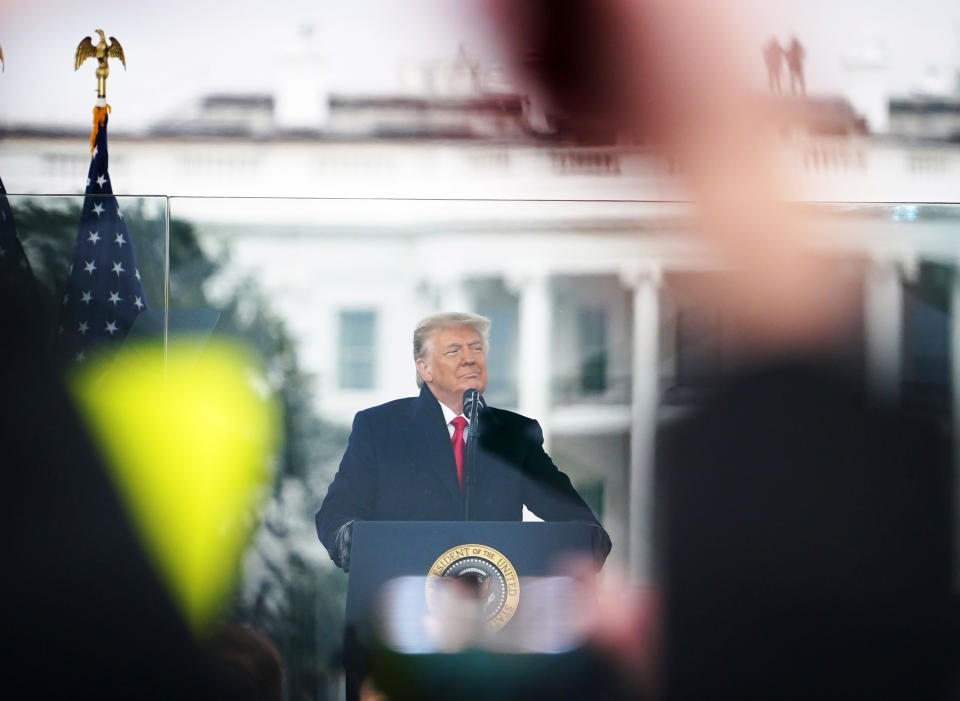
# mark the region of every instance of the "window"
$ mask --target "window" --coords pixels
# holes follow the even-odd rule
[[[604,497],[604,484],[603,480],[593,480],[585,483],[580,483],[576,485],[577,491],[584,501],[590,508],[599,521],[603,522],[604,511],[603,507]]]
[[[580,350],[580,391],[582,395],[603,394],[607,389],[607,370],[608,360],[607,337],[607,317],[606,310],[602,308],[586,308],[580,310],[578,317],[578,338]]]
[[[491,319],[490,346],[487,356],[488,383],[485,395],[487,401],[494,406],[515,407],[517,400],[517,385],[516,370],[518,347],[518,303],[516,297],[508,292],[500,280],[481,280],[472,282],[472,291],[476,312]]]
[[[492,404],[512,406],[516,403],[515,357],[516,351],[516,325],[517,319],[515,310],[481,304],[477,307],[480,313],[491,320],[490,347],[487,357],[488,384],[485,396]]]
[[[339,318],[339,347],[338,370],[339,388],[344,389],[370,389],[374,388],[375,372],[375,356],[376,312],[369,310],[361,311],[341,311]]]
[[[718,311],[699,305],[687,305],[677,310],[676,325],[676,386],[693,389],[701,389],[713,383],[719,378],[723,365],[724,357],[722,320]]]
[[[708,392],[734,367],[741,336],[738,330],[735,318],[721,310],[720,306],[695,294],[691,295],[690,290],[705,289],[708,285],[723,290],[730,279],[728,273],[710,272],[685,272],[671,274],[665,287],[667,291],[667,313],[663,316],[664,357],[670,367],[664,388],[667,394],[665,400],[673,404],[685,404],[698,401],[704,392]]]
[[[955,272],[953,266],[924,260],[919,264],[915,280],[905,284],[903,302],[904,326],[902,339],[903,347],[903,405],[909,410],[935,418],[949,417],[951,409],[951,369],[950,316],[959,312],[951,309],[951,291]]]

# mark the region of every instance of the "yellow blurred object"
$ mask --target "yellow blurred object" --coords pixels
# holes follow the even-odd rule
[[[151,555],[194,631],[200,630],[215,614],[236,577],[240,556],[256,519],[255,508],[270,475],[269,459],[277,434],[277,411],[274,404],[255,390],[253,382],[258,366],[236,345],[212,341],[204,347],[197,341],[171,340],[165,365],[161,345],[131,345],[93,362],[73,378],[74,395],[101,448],[111,474]]]

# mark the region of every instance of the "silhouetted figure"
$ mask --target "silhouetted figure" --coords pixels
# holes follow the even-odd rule
[[[0,581],[0,613],[5,641],[0,669],[5,689],[23,698],[174,699],[180,700],[221,698],[185,624],[142,541],[128,521],[129,509],[117,492],[55,367],[47,338],[57,314],[38,285],[0,275],[0,384],[3,394],[0,403],[0,526],[5,534],[3,564],[5,576]]]
[[[803,47],[795,37],[792,37],[789,45],[785,52],[785,56],[790,74],[790,81],[791,93],[795,95],[798,94],[797,86],[799,85],[799,95],[805,96],[805,83],[803,69],[803,64],[805,53]]]
[[[505,32],[518,33],[517,48],[535,43],[545,53],[537,79],[559,105],[584,116],[583,102],[619,128],[640,124],[654,145],[674,151],[703,225],[690,229],[742,273],[723,284],[704,283],[693,293],[733,317],[746,353],[738,373],[716,388],[697,410],[657,434],[655,546],[659,594],[654,641],[633,640],[615,625],[602,632],[640,650],[650,641],[657,650],[654,684],[661,701],[716,699],[800,701],[957,699],[957,635],[952,580],[954,475],[948,437],[894,409],[869,404],[858,371],[840,371],[845,342],[859,331],[862,300],[851,286],[832,282],[824,258],[810,255],[810,222],[778,204],[790,197],[769,168],[777,159],[767,148],[754,103],[743,100],[744,82],[733,67],[735,32],[725,32],[726,23],[741,19],[719,3],[702,0],[678,3],[594,2],[527,2],[540,12],[531,17],[507,11],[521,4],[502,0],[498,17]],[[803,49],[795,38],[786,53],[793,93],[804,94]],[[563,80],[580,75],[614,76],[607,93],[584,80]],[[562,25],[549,22],[554,5],[566,8]]]
[[[281,657],[273,643],[264,635],[247,626],[238,624],[221,624],[209,635],[203,646],[214,674],[227,697],[236,701],[281,701],[283,694],[283,671]]]
[[[763,55],[768,74],[768,84],[770,91],[778,94],[782,92],[781,76],[784,59],[784,50],[775,38],[771,38],[764,46]]]
[[[659,437],[658,494],[659,562],[666,592],[663,615],[666,652],[661,682],[665,701],[699,699],[939,700],[955,698],[957,642],[951,590],[952,519],[950,500],[952,485],[950,445],[939,432],[897,411],[867,403],[860,380],[839,373],[832,358],[796,358],[749,367],[723,387],[703,407]]]

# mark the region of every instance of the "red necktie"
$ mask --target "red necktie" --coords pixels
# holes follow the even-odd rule
[[[462,416],[457,416],[451,422],[454,427],[454,431],[451,440],[457,471],[458,484],[462,489],[463,477],[463,454],[464,442],[463,437],[464,429],[467,424],[467,420]]]

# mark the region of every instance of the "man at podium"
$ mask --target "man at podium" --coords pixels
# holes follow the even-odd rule
[[[429,315],[415,327],[413,347],[420,396],[395,400],[357,413],[343,458],[316,517],[317,534],[335,563],[348,572],[354,520],[421,521],[521,521],[524,506],[545,521],[581,521],[600,524],[564,473],[557,468],[543,449],[543,433],[537,421],[512,412],[487,406],[482,396],[487,384],[486,357],[490,320],[475,314],[450,312]],[[609,535],[600,527],[594,549],[599,566],[612,548]],[[477,405],[465,410],[464,397]]]

